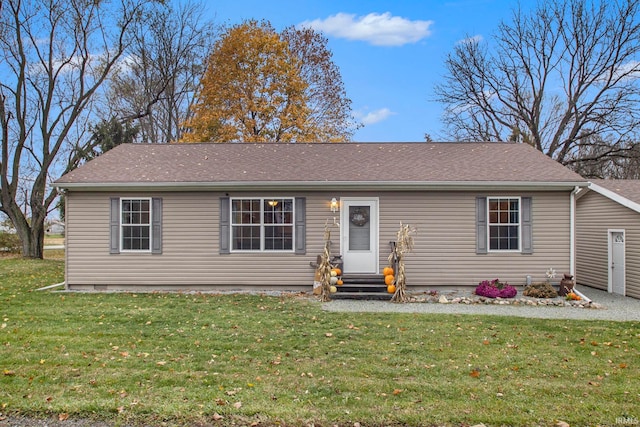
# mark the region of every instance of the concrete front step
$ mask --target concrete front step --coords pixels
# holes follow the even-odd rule
[[[365,300],[385,300],[387,301],[391,299],[393,295],[389,293],[387,293],[385,288],[385,293],[379,292],[359,292],[339,291],[335,293],[331,294],[331,298],[335,300],[342,299]]]
[[[380,274],[346,274],[342,276],[343,285],[337,287],[337,292],[331,296],[335,299],[368,299],[389,300],[392,295],[387,292],[387,287],[384,283],[384,276]]]

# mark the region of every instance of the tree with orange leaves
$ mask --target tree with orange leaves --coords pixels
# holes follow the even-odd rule
[[[209,59],[207,69],[201,81],[198,99],[192,110],[193,115],[185,124],[187,131],[182,139],[186,142],[348,142],[357,127],[351,116],[351,102],[346,96],[339,71],[333,62],[324,37],[310,29],[289,28],[279,34],[268,22],[247,21],[242,24],[228,28],[216,43]]]

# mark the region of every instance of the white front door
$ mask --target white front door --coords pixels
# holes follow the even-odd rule
[[[608,291],[625,296],[625,234],[623,230],[617,231],[609,231],[609,276]]]
[[[344,263],[343,269],[345,273],[378,273],[378,198],[341,198],[341,251]]]

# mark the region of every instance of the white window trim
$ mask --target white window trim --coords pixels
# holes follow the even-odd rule
[[[487,196],[486,208],[487,230],[487,249],[488,253],[522,253],[522,203],[521,196]],[[490,202],[493,198],[493,200],[500,199],[517,199],[519,204],[518,215],[518,249],[491,249],[491,234],[490,229],[492,225],[490,221]]]
[[[229,205],[230,224],[229,231],[230,253],[237,253],[253,254],[260,253],[275,253],[279,254],[286,253],[295,253],[296,238],[295,213],[295,197],[289,196],[254,197],[248,196],[246,197],[231,197]],[[292,230],[292,248],[290,249],[277,250],[271,249],[269,250],[265,249],[265,238],[264,207],[264,203],[269,200],[285,200],[283,199],[291,200],[292,204],[292,224],[279,224],[282,225],[290,226]],[[234,227],[238,226],[249,225],[247,224],[238,224],[234,223],[233,212],[233,202],[237,200],[260,200],[260,222],[259,226],[260,230],[260,249],[251,250],[247,249],[233,249],[233,235]]]
[[[120,252],[127,253],[151,253],[153,244],[153,228],[152,224],[153,220],[153,203],[151,197],[121,197],[120,200],[119,210],[120,246]],[[148,225],[149,231],[149,249],[124,249],[124,234],[123,230],[126,225],[122,223],[123,203],[124,200],[130,201],[133,200],[143,200],[149,202],[149,221]],[[137,224],[140,225],[145,225],[143,224]]]

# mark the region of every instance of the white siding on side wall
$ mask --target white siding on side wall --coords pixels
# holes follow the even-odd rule
[[[219,254],[219,198],[225,194],[217,192],[133,193],[69,192],[67,202],[67,285],[73,289],[270,289],[311,290],[315,270],[310,265],[322,251],[325,224],[330,224],[333,254],[338,254],[340,246],[339,229],[333,226],[333,217],[340,218],[330,212],[329,203],[332,197],[378,197],[380,218],[380,267],[386,266],[390,241],[395,240],[400,222],[416,227],[414,252],[406,257],[408,287],[415,289],[427,289],[441,287],[475,286],[481,280],[498,278],[516,285],[523,285],[528,274],[536,281],[542,281],[546,270],[551,267],[561,273],[569,270],[569,192],[346,192],[332,191],[302,194],[282,192],[264,193],[232,193],[230,197],[306,197],[306,254],[283,253]],[[475,253],[475,198],[479,196],[532,196],[534,254],[506,253],[490,253],[482,256]],[[109,255],[109,197],[151,197],[163,197],[163,250],[161,255],[126,253]]]

